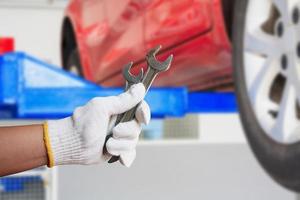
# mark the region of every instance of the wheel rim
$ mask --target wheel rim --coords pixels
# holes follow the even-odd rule
[[[258,0],[251,0],[248,4],[245,23],[243,51],[244,63],[244,74],[249,98],[258,122],[267,135],[278,142],[287,144],[300,141],[300,79],[300,10],[300,0],[268,0],[264,1]]]

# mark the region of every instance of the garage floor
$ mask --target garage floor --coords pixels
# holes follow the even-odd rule
[[[58,170],[58,195],[59,199],[70,200],[78,200],[87,199],[91,200],[106,199],[138,200],[139,199],[148,200],[159,199],[166,200],[199,199],[264,200],[268,199],[277,200],[296,200],[296,195],[282,188],[270,179],[257,163],[250,150],[246,144],[216,144],[178,143],[174,142],[173,144],[154,143],[150,144],[141,144],[138,149],[138,156],[136,161],[130,169],[123,168],[118,165],[111,167],[104,166],[84,167],[60,167]]]

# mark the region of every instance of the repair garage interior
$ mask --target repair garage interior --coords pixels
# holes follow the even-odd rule
[[[50,169],[46,167],[37,172],[42,178],[42,184],[30,184],[20,191],[6,191],[5,186],[1,186],[4,182],[0,182],[0,199],[45,199],[49,200],[110,199],[183,199],[250,199],[295,200],[300,198],[296,193],[284,188],[274,181],[265,171],[258,162],[249,146],[240,121],[238,111],[231,112],[189,113],[181,117],[169,117],[162,119],[152,119],[150,125],[144,129],[137,147],[137,156],[133,165],[128,169],[119,164],[87,166],[58,166]],[[0,0],[0,37],[12,37],[14,41],[14,49],[30,55],[52,65],[61,66],[61,31],[65,8],[68,4],[68,0]],[[0,122],[1,126],[41,123],[44,119],[2,119]],[[158,131],[154,137],[147,137],[147,132]],[[30,176],[30,172],[24,172],[24,176]],[[102,1],[100,0],[85,0],[89,1]]]

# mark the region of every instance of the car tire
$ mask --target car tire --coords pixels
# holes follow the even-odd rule
[[[233,29],[233,61],[234,71],[235,89],[241,121],[249,144],[250,144],[251,148],[259,162],[271,177],[281,185],[291,190],[300,192],[300,144],[299,140],[289,143],[280,142],[271,137],[269,133],[261,126],[260,120],[257,116],[252,102],[246,80],[247,74],[245,74],[246,70],[245,42],[246,18],[249,7],[249,0],[240,0],[235,2]]]
[[[65,67],[64,65],[64,70],[68,71],[76,75],[83,77],[82,68],[80,60],[79,53],[77,49],[73,49],[70,53],[68,57],[67,56],[67,61]]]

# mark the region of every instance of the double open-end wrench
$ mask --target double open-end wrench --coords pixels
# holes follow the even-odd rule
[[[130,73],[130,70],[133,64],[133,62],[131,62],[129,63],[123,67],[122,74],[125,80],[125,91],[126,91],[133,85],[141,82],[144,74],[142,68],[138,75],[134,75]],[[116,119],[115,126],[120,123],[121,120],[124,113],[120,114],[119,114]],[[112,137],[112,133],[110,133],[106,136],[105,143],[109,140],[108,139]],[[104,152],[107,152],[106,146],[105,144],[104,147]],[[118,157],[114,157],[114,159],[119,159]],[[111,162],[112,158],[111,160],[108,162]]]
[[[133,62],[131,62],[129,63],[123,67],[122,74],[125,80],[125,91],[126,91],[133,85],[141,82],[144,74],[142,68],[138,75],[132,75],[130,71],[133,64]],[[120,121],[123,115],[124,114],[119,114],[115,123],[116,126]]]
[[[159,51],[161,49],[161,45],[160,45],[155,48],[150,50],[146,56],[146,59],[148,67],[147,71],[144,77],[143,78],[142,82],[145,87],[147,94],[147,92],[151,86],[156,76],[161,72],[167,71],[169,68],[173,59],[173,55],[170,55],[165,61],[161,62],[156,59],[156,55]],[[135,113],[138,105],[137,106],[124,113],[120,121],[120,123],[122,122],[126,122],[131,120],[135,117]],[[114,156],[107,162],[112,163],[116,161],[119,160],[119,156]]]

